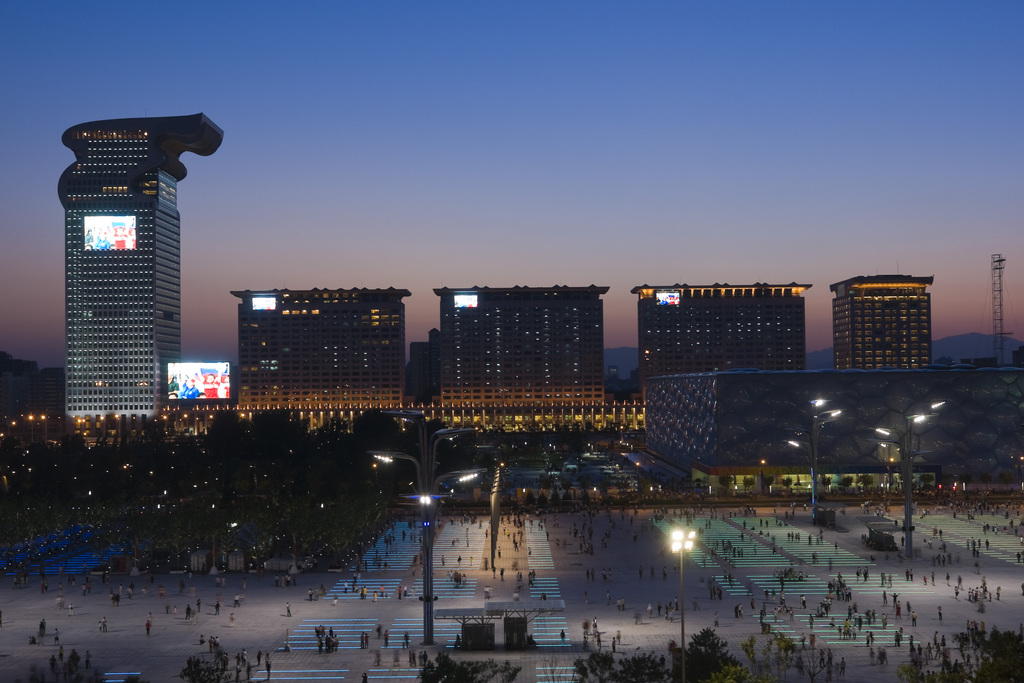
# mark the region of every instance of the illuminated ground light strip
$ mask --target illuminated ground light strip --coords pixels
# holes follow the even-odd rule
[[[438,598],[470,598],[475,597],[476,590],[478,583],[476,578],[471,579],[464,577],[461,586],[455,586],[448,578],[441,580],[435,578],[434,587],[434,591]],[[422,579],[416,579],[410,587],[412,591],[412,595],[419,596],[422,592]]]
[[[420,678],[420,668],[375,669],[372,668],[368,670],[368,679],[371,680],[379,679],[383,680],[402,679],[411,679],[416,680]]]
[[[373,591],[378,591],[378,599],[396,599],[395,594],[401,584],[401,580],[396,578],[374,578],[371,584],[364,576],[362,582],[356,584],[355,590],[351,590],[352,580],[339,580],[326,594],[324,600],[343,599],[361,599],[361,588],[366,587],[366,600],[372,601]],[[384,598],[379,597],[382,586],[388,597]]]
[[[445,526],[442,532],[435,542],[433,561],[435,570],[460,570],[479,569],[483,559],[488,551],[489,546],[483,529],[451,523]],[[463,560],[462,564],[457,563],[460,555]],[[440,564],[444,557],[444,565]],[[466,534],[467,529],[470,533]]]
[[[402,648],[402,640],[405,632],[409,633],[410,639],[423,637],[423,623],[422,618],[396,618],[391,627],[393,647]],[[443,638],[449,639],[445,642],[445,647],[454,647],[455,636],[461,635],[461,625],[451,620],[434,620],[435,637],[439,640]],[[395,636],[396,632],[400,635]]]
[[[273,668],[273,681],[325,680],[344,680],[347,673],[351,670],[345,669],[329,669],[323,670],[301,669],[281,669]],[[304,675],[286,675],[288,674],[306,674]],[[256,677],[250,680],[258,680]]]
[[[386,560],[388,564],[387,571],[406,571],[411,568],[414,560],[420,551],[421,544],[418,536],[414,539],[411,534],[407,534],[406,540],[402,540],[398,533],[394,542],[389,545],[385,542],[386,535],[382,535],[367,552],[363,554],[362,558],[368,571],[385,571],[383,564]],[[348,571],[353,572],[359,571],[354,563],[349,562]],[[375,565],[378,554],[381,560],[381,564],[379,568]]]
[[[535,577],[533,581],[533,585],[529,586],[529,591],[531,599],[542,599],[542,594],[548,599],[558,599],[562,597],[560,591],[557,578],[545,578]]]
[[[564,666],[540,666],[536,667],[537,672],[536,679],[538,683],[572,683],[575,679],[575,668],[571,663]]]
[[[335,636],[338,640],[338,649],[360,649],[360,637],[362,633],[374,634],[378,622],[375,618],[342,618],[338,619],[302,619],[302,625],[294,629],[289,639],[289,647],[294,650],[319,650],[319,645],[315,630],[316,626],[322,625],[326,629],[333,628]]]
[[[699,541],[706,549],[714,549],[715,541],[729,541],[734,547],[743,550],[743,555],[739,556],[720,554],[728,559],[736,568],[751,567],[791,567],[791,560],[780,553],[772,553],[769,541],[763,543],[745,533],[741,539],[736,536],[737,529],[730,524],[719,520],[711,520],[710,529],[702,525],[703,531]],[[668,523],[663,520],[655,524],[667,535],[670,531]],[[694,557],[698,567],[705,567],[709,563]],[[708,561],[714,561],[709,556]]]
[[[560,636],[561,632],[568,630],[567,619],[563,616],[552,615],[554,616],[539,616],[534,619],[533,624],[534,637],[539,647],[544,648],[563,648],[567,650],[571,649],[571,640],[567,635],[564,645]]]
[[[814,542],[808,544],[806,539],[816,537],[785,522],[771,528],[778,548],[803,560],[810,565],[816,553],[818,557],[818,567],[823,564],[828,565],[828,559],[832,560],[834,566],[857,567],[872,566],[876,564],[842,548],[836,549],[834,545]],[[734,522],[741,524],[745,521],[754,524],[759,518],[734,518]],[[787,533],[800,533],[800,540],[786,538]]]
[[[549,543],[547,537],[547,532],[535,526],[527,529],[526,538],[525,538],[528,551],[528,566],[532,569],[553,569],[554,566]]]

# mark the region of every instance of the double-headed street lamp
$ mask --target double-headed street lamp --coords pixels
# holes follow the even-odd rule
[[[903,414],[904,424],[898,427],[882,428],[876,428],[876,432],[887,438],[876,439],[881,444],[897,447],[899,454],[899,463],[904,495],[904,555],[909,559],[913,558],[912,532],[913,528],[913,504],[912,500],[913,482],[913,458],[915,454],[913,450],[913,425],[922,422],[936,414],[935,412],[928,413]],[[931,404],[930,409],[934,411],[942,406],[944,402]]]
[[[817,399],[810,402],[815,411],[812,417],[810,430],[796,429],[797,434],[806,435],[806,440],[801,441],[793,440],[787,442],[794,447],[804,447],[808,449],[810,461],[812,524],[817,521],[816,509],[817,495],[817,468],[818,448],[820,431],[825,424],[835,419],[842,411],[837,409],[817,413],[818,409],[823,407],[826,402],[826,399]]]
[[[417,430],[418,458],[402,453],[389,452],[373,454],[379,459],[392,458],[406,460],[414,463],[417,471],[417,491],[422,510],[423,566],[423,617],[424,645],[432,645],[434,641],[433,628],[433,557],[434,527],[437,506],[435,502],[442,477],[437,476],[437,450],[440,443],[476,431],[470,428],[454,429],[441,429],[427,436],[427,420],[421,411],[399,410],[387,410],[383,414],[414,424]]]
[[[685,609],[685,595],[684,572],[685,551],[692,549],[695,536],[695,531],[685,532],[681,529],[674,529],[671,534],[672,543],[671,550],[679,553],[679,609],[681,642],[680,643],[680,670],[682,683],[686,682],[685,667],[685,652],[686,648],[684,615]]]

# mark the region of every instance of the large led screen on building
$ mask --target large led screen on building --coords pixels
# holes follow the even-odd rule
[[[656,298],[658,305],[679,305],[680,301],[680,293],[677,291],[658,291],[656,294]]]
[[[136,250],[136,216],[99,216],[93,215],[84,217],[84,249],[92,251],[127,250]]]
[[[478,305],[478,299],[477,294],[454,294],[454,308],[476,308]]]
[[[230,373],[229,362],[185,362],[168,364],[167,398],[171,400],[200,401],[230,398]]]
[[[253,311],[271,311],[276,310],[276,296],[253,296],[251,300],[251,306]]]

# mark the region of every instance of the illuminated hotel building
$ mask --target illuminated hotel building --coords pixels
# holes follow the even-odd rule
[[[433,290],[440,298],[440,375],[441,403],[445,408],[537,406],[604,404],[603,363],[603,302],[600,297],[608,291],[608,287],[556,287],[546,288],[524,287],[502,288],[478,287],[463,289],[442,288]]]
[[[931,364],[931,321],[930,294],[924,290],[933,283],[933,277],[916,277],[900,275],[858,276],[835,284],[830,287],[835,296],[832,303],[833,315],[833,347],[834,365],[835,369],[921,368]]]
[[[330,415],[318,411],[341,411],[341,416],[348,417],[363,409],[402,407],[405,382],[405,306],[402,298],[410,296],[408,289],[376,289],[249,290],[230,292],[238,298],[239,409],[249,411],[286,408],[298,411],[316,411],[322,417]]]
[[[728,370],[739,368],[754,368],[762,370],[803,370],[806,366],[805,325],[805,299],[800,295],[812,285],[794,283],[783,285],[757,283],[750,285],[717,284],[705,286],[675,285],[634,287],[630,292],[638,296],[638,361],[641,390],[649,377]]]
[[[204,156],[214,153],[222,142],[223,132],[203,114],[187,116],[107,120],[76,125],[64,132],[61,142],[75,153],[75,161],[61,175],[57,189],[65,211],[66,312],[66,409],[71,418],[89,423],[115,415],[126,424],[152,416],[162,407],[167,362],[180,361],[180,225],[176,193],[177,185],[187,174],[179,156],[185,151]]]

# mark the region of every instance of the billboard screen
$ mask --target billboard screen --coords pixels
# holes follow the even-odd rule
[[[131,250],[136,249],[136,216],[96,216],[84,216],[84,249],[92,251]]]
[[[680,295],[678,291],[660,291],[656,293],[656,298],[658,305],[679,305],[680,301]]]
[[[476,294],[454,294],[454,308],[476,308],[478,305],[478,298]]]
[[[263,310],[271,311],[276,310],[276,297],[272,296],[252,296],[252,310],[257,311],[265,311]]]
[[[167,397],[171,400],[202,401],[230,398],[230,373],[229,362],[185,362],[168,364]]]

